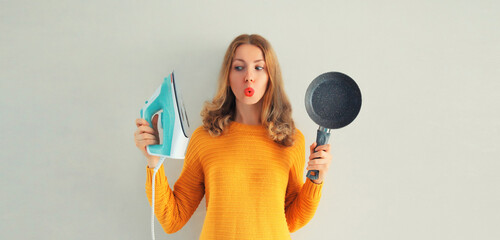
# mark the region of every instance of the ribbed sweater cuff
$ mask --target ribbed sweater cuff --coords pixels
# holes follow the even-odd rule
[[[164,185],[165,184],[169,185],[168,184],[167,178],[165,177],[164,168],[163,163],[158,170],[155,177],[156,178],[155,187],[157,189],[159,189],[159,187]],[[146,188],[148,191],[152,191],[152,181],[154,173],[154,169],[147,167],[147,175]]]
[[[313,183],[310,179],[306,179],[306,181],[304,185],[303,186],[303,190],[302,190],[306,196],[308,196],[312,199],[319,199],[321,196],[323,184],[323,182],[320,184]]]

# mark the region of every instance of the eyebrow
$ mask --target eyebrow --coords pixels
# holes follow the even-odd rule
[[[234,61],[239,61],[246,62],[244,60],[240,59],[234,59]],[[258,59],[260,60],[255,60],[254,63],[262,61],[265,61],[262,59]]]

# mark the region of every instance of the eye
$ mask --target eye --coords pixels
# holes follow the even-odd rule
[[[239,71],[243,70],[243,67],[241,66],[236,66],[233,68],[237,71]]]
[[[265,67],[257,66],[254,68],[257,70],[263,70],[264,68]]]

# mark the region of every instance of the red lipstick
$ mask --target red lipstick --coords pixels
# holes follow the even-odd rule
[[[246,88],[244,91],[246,96],[249,97],[253,96],[254,92],[254,89],[250,87]]]

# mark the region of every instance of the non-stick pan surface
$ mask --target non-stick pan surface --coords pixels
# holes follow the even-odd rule
[[[353,79],[343,73],[337,72],[327,72],[315,78],[308,87],[305,98],[305,104],[307,112],[312,120],[317,124],[323,127],[331,129],[336,129],[341,128],[351,123],[357,116],[360,110],[362,101],[360,89]]]

